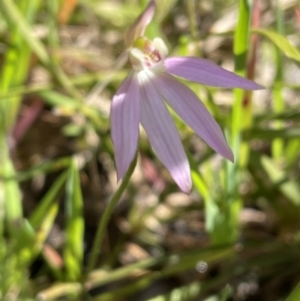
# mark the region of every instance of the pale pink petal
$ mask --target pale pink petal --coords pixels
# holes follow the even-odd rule
[[[153,17],[155,11],[156,5],[156,1],[152,0],[148,3],[148,5],[135,21],[130,27],[127,32],[125,36],[125,44],[128,49],[136,39],[143,36],[145,30],[147,26],[151,21]]]
[[[208,110],[198,98],[193,91],[173,77],[165,73],[156,76],[152,81],[159,92],[175,111],[185,122],[188,125],[208,144],[217,152],[229,160],[233,161],[233,154],[227,143],[219,126]]]
[[[117,170],[118,180],[122,178],[126,172],[130,164],[134,157],[137,147],[139,132],[140,110],[140,93],[138,79],[136,74],[132,72],[124,81],[113,98],[111,108],[111,132],[112,140],[114,145],[116,166]]]
[[[164,102],[147,76],[141,73],[140,75],[141,93],[141,122],[146,132],[152,147],[158,157],[170,172],[175,181],[183,192],[189,193],[191,187],[191,178],[189,164],[181,142],[179,134],[169,113]]]
[[[234,73],[224,69],[213,63],[208,60],[198,58],[194,57],[173,57],[165,59],[164,64],[168,73],[184,78],[188,80],[206,85],[227,88],[240,88],[248,90],[257,90],[264,88],[254,82],[239,76]]]

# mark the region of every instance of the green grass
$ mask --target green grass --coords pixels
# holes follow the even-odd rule
[[[263,1],[180,1],[173,0],[157,1],[159,8],[147,32],[148,37],[163,37],[171,55],[202,56],[265,86],[266,90],[251,93],[240,90],[228,91],[187,83],[204,102],[220,124],[235,155],[235,164],[219,159],[178,117],[174,116],[191,165],[193,190],[189,197],[181,194],[167,172],[156,158],[145,135],[141,134],[137,167],[133,164],[122,184],[117,186],[112,143],[110,138],[109,107],[111,99],[131,67],[124,62],[124,47],[123,38],[125,31],[148,1],[70,0],[0,0],[0,299],[5,301],[48,300],[143,300],[160,301],[203,300],[218,301],[243,300],[294,301],[300,299],[299,280],[300,271],[299,256],[300,176],[299,165],[300,59],[299,20],[296,13],[300,8],[297,2],[283,6],[275,3],[264,11],[258,4]],[[236,14],[236,22],[226,18],[233,10]]]

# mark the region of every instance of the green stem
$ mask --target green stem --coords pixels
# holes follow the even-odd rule
[[[194,0],[188,0],[187,2],[187,6],[189,18],[190,27],[191,35],[194,41],[198,41],[199,38],[198,33],[197,26],[196,9],[196,5]]]
[[[187,3],[188,18],[189,18],[190,29],[192,41],[194,43],[198,43],[200,39],[200,37],[197,24],[196,4],[196,1],[194,0],[188,0]],[[196,47],[195,50],[195,55],[201,57],[202,55],[201,51],[199,47]]]
[[[100,220],[97,231],[95,239],[93,245],[90,258],[87,269],[87,275],[93,270],[96,264],[97,259],[100,253],[102,248],[102,244],[106,230],[109,219],[116,205],[127,186],[135,168],[137,160],[137,154],[129,166],[129,167],[123,179],[121,184],[112,197],[107,206]]]

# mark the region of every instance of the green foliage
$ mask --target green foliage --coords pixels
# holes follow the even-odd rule
[[[117,187],[113,160],[114,156],[110,138],[109,111],[110,100],[129,70],[125,57],[123,40],[124,32],[148,1],[70,0],[0,0],[0,299],[5,301],[48,300],[147,300],[151,301],[212,300],[219,301],[247,299],[252,293],[255,297],[260,294],[265,301],[295,301],[300,299],[299,276],[300,272],[299,253],[300,180],[299,161],[300,136],[299,123],[300,72],[299,7],[297,1],[270,6],[264,11],[256,5],[258,1],[182,1],[170,0],[158,1],[158,10],[147,32],[149,37],[162,36],[173,55],[204,56],[230,69],[242,76],[255,80],[266,87],[266,91],[250,93],[242,90],[228,91],[186,83],[203,101],[223,128],[235,156],[235,163],[222,161],[207,148],[172,111],[190,161],[193,184],[192,196],[180,195],[164,169],[154,157],[147,140],[141,134],[138,165],[135,160],[122,182]],[[279,284],[288,282],[292,285],[287,289]]]
[[[297,48],[292,45],[286,37],[281,34],[278,33],[271,30],[265,29],[254,29],[253,32],[261,35],[268,38],[271,42],[279,48],[282,52],[284,54],[288,57],[297,61],[300,61],[300,53]]]
[[[66,244],[64,250],[64,258],[67,277],[65,278],[75,281],[80,279],[83,257],[83,233],[84,229],[83,212],[83,201],[81,191],[78,170],[74,159],[70,167],[68,183],[67,181],[66,186],[66,205],[67,221],[66,236],[67,234]]]
[[[297,286],[289,296],[286,300],[287,301],[295,301],[299,299],[300,297],[300,285],[298,284]]]

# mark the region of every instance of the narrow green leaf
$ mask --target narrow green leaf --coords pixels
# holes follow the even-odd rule
[[[99,110],[92,106],[90,106],[82,102],[77,101],[77,100],[57,92],[53,91],[43,91],[38,93],[40,94],[38,95],[42,96],[45,101],[51,105],[65,110],[68,114],[72,115],[76,112],[79,112],[84,115],[92,121],[95,128],[103,129],[101,115],[99,114]]]
[[[35,240],[35,250],[36,252],[40,252],[46,239],[48,236],[53,226],[53,224],[57,215],[59,207],[59,202],[54,202],[50,207],[41,224],[36,233]]]
[[[296,106],[295,107],[289,108],[285,108],[284,112],[276,113],[265,112],[259,115],[256,115],[255,119],[255,123],[256,125],[261,122],[266,121],[280,120],[291,121],[299,121],[300,119],[300,107]]]
[[[57,197],[59,192],[61,189],[67,178],[68,174],[67,172],[63,172],[58,178],[52,186],[48,191],[46,195],[41,199],[39,204],[29,219],[29,221],[33,228],[35,229],[39,228],[53,202],[55,201]]]
[[[286,37],[278,33],[271,30],[265,29],[253,29],[252,32],[255,33],[262,35],[262,36],[266,37],[272,42],[288,57],[295,60],[300,62],[300,53],[297,49],[297,48],[292,45]]]
[[[199,295],[202,291],[203,287],[203,284],[198,282],[193,282],[191,284],[174,289],[169,293],[148,299],[148,301],[174,301],[185,300],[183,301],[195,300]]]
[[[2,0],[0,3],[0,10],[3,11],[3,15],[9,24],[13,26],[16,25],[19,32],[23,39],[37,56],[42,63],[50,69],[56,78],[59,82],[68,92],[74,98],[82,101],[82,97],[78,90],[77,90],[58,64],[53,61],[49,55],[45,47],[41,41],[36,37],[32,34],[32,30],[30,26],[25,19],[14,2],[10,0]]]
[[[46,84],[33,84],[25,86],[20,86],[13,88],[8,91],[0,91],[0,97],[1,99],[10,97],[20,95],[20,94],[25,95],[33,93],[52,90],[56,85],[52,83],[48,83]],[[96,73],[89,73],[73,76],[70,80],[73,84],[81,87],[85,86],[89,86],[94,83],[99,81],[104,82],[107,78],[107,77],[111,75],[111,71],[105,71],[101,71]],[[119,83],[126,77],[127,71],[125,70],[120,70],[115,73],[115,76],[111,79],[110,83],[114,85]]]
[[[59,209],[59,203],[55,202],[50,205],[40,224],[38,228],[34,231],[30,224],[25,221],[23,229],[23,235],[18,242],[17,246],[13,250],[14,252],[19,251],[18,256],[18,265],[19,269],[27,268],[32,262],[41,252],[44,246],[44,244],[52,228]]]
[[[234,40],[235,69],[236,73],[242,76],[246,76],[247,55],[249,43],[249,35],[250,13],[250,8],[248,0],[239,0],[238,20],[235,31]],[[243,105],[244,91],[240,89],[234,89],[234,104],[232,113],[231,128],[231,141],[233,145],[235,152],[234,152],[236,164],[239,162],[240,148],[239,146],[241,131],[243,127],[243,121],[245,120],[243,114]]]
[[[250,13],[250,8],[248,0],[240,0],[239,3],[238,16],[238,20],[235,31],[234,38],[234,44],[235,66],[235,72],[241,75],[245,75],[245,70],[247,58],[247,54],[249,41],[249,35]]]
[[[7,220],[12,227],[13,223],[16,226],[22,217],[21,198],[21,197],[18,184],[15,180],[8,180],[4,182],[5,196],[6,212],[6,216]],[[6,176],[13,176],[14,174],[14,169],[11,160],[7,159],[4,163],[4,170],[6,174]]]
[[[205,209],[205,217],[206,221],[205,226],[206,231],[209,233],[211,240],[214,245],[233,243],[238,235],[239,231],[238,222],[238,218],[241,207],[241,202],[231,197],[226,197],[227,194],[221,184],[216,187],[216,183],[221,183],[220,174],[214,174],[210,166],[210,162],[202,166],[205,169],[202,176],[198,170],[197,165],[190,154],[187,153],[190,162],[193,185],[204,199]],[[231,182],[233,177],[230,177]]]
[[[228,202],[229,199],[220,197],[219,199],[213,198],[209,198],[206,203],[205,209],[206,217],[206,229],[210,235],[211,240],[214,245],[222,245],[227,244],[234,243],[237,238],[239,234],[239,225],[238,227],[239,219],[239,214],[242,207],[241,200],[237,199],[232,202]]]
[[[64,249],[64,258],[66,270],[67,278],[69,280],[74,281],[79,279],[81,275],[81,271],[83,256],[83,236],[84,232],[83,209],[83,201],[81,191],[79,175],[78,168],[75,159],[74,159],[70,167],[69,173],[69,177],[67,182],[66,191],[66,212],[67,216],[66,243]]]
[[[295,181],[289,179],[284,171],[280,169],[272,159],[266,156],[262,156],[261,158],[261,162],[263,167],[268,175],[273,184],[274,185],[278,186],[279,190],[289,199],[296,205],[300,206],[300,188],[299,184]]]
[[[244,136],[245,140],[250,141],[248,140],[255,139],[262,139],[267,141],[271,141],[277,138],[288,139],[295,138],[299,138],[300,136],[300,128],[298,127],[293,127],[281,129],[276,130],[259,128],[253,127],[253,128],[247,131],[245,131]]]
[[[5,208],[5,188],[4,181],[0,179],[0,245],[1,246],[3,245],[4,245],[4,226]],[[0,259],[1,261],[2,249],[0,247]],[[1,156],[1,152],[0,150],[0,154]],[[0,161],[1,163],[1,159]],[[1,167],[0,169],[1,171]]]
[[[276,113],[280,113],[284,112],[285,105],[282,93],[283,71],[282,55],[277,46],[275,50],[276,52],[276,71],[275,86],[273,92],[274,97],[272,105],[273,105],[273,111]],[[282,157],[284,150],[284,143],[283,139],[277,138],[272,142],[272,154],[273,158],[278,159]],[[278,33],[283,34],[283,28],[284,24],[283,19],[283,12],[279,7],[277,2],[276,13],[276,17],[277,15],[276,21]],[[277,130],[283,128],[283,122],[279,121],[274,121],[274,126]]]
[[[232,289],[229,285],[225,285],[227,286],[223,289],[220,300],[218,301],[224,301],[228,300],[228,299],[232,293]]]
[[[23,213],[22,212],[21,197],[19,189],[18,183],[15,179],[15,172],[13,164],[9,155],[9,152],[7,142],[5,138],[0,136],[0,174],[4,175],[5,179],[0,179],[1,182],[0,189],[3,189],[0,192],[3,196],[4,206],[4,216],[8,229],[12,235],[17,235],[18,231],[22,218]]]
[[[14,2],[10,0],[2,0],[0,3],[0,8],[7,21],[13,26],[16,25],[23,39],[27,42],[30,47],[36,54],[42,62],[46,65],[50,63],[50,60],[46,50],[41,42],[33,35],[30,27]]]
[[[198,192],[204,199],[205,201],[209,196],[209,190],[205,182],[205,181],[201,175],[197,165],[195,161],[189,152],[186,152],[190,163],[192,179],[194,187],[196,188]]]
[[[41,91],[43,92],[39,92],[39,95],[43,97],[47,102],[53,106],[64,107],[75,110],[75,109],[79,109],[82,104],[72,98],[57,92],[53,91]]]
[[[295,166],[296,165],[294,165],[299,155],[300,144],[300,140],[298,139],[291,139],[288,143],[286,147],[285,153],[288,167],[291,168]]]
[[[30,217],[28,221],[26,220],[22,223],[22,227],[19,232],[17,243],[13,248],[13,252],[17,253],[17,252],[21,251],[22,263],[30,262],[32,258],[30,254],[30,248],[36,243],[37,239],[37,235],[36,231],[39,231],[39,229],[43,228],[43,224],[47,219],[47,217],[57,199],[59,191],[60,191],[67,178],[67,172],[65,172],[61,175],[60,175],[56,181],[48,191],[46,195],[41,199],[38,206]]]
[[[251,112],[244,108],[243,103],[245,92],[240,89],[234,89],[234,102],[231,117],[231,127],[230,140],[234,155],[235,163],[227,162],[225,168],[226,172],[225,185],[226,189],[222,196],[212,202],[210,210],[214,213],[215,220],[213,226],[217,229],[211,237],[217,243],[226,242],[233,242],[237,239],[239,232],[238,217],[242,204],[242,200],[238,193],[238,189],[241,179],[240,175],[241,169],[245,167],[247,160],[243,146],[242,131],[252,117]],[[239,0],[238,15],[238,19],[235,30],[234,39],[235,72],[242,76],[246,76],[247,56],[249,44],[249,31],[251,11],[249,1],[247,0]],[[225,229],[230,232],[227,234],[225,233]],[[247,151],[248,146],[245,147]]]
[[[300,282],[288,297],[285,301],[296,301],[300,300]]]
[[[16,174],[9,152],[8,133],[13,125],[18,112],[21,100],[20,94],[14,97],[6,98],[1,98],[0,105],[0,173],[3,178],[3,183],[2,187],[4,191],[5,213],[5,217],[9,231],[18,236],[23,217],[21,197],[18,183],[15,176]],[[30,50],[24,42],[18,29],[18,24],[12,24],[10,28],[10,46],[7,50],[4,57],[1,73],[0,88],[0,92],[4,92],[13,87],[23,84],[26,79],[31,54]],[[39,1],[35,0],[30,0],[18,2],[19,8],[26,17],[28,22],[32,23],[35,18]],[[1,0],[0,9],[2,9],[3,2]]]

